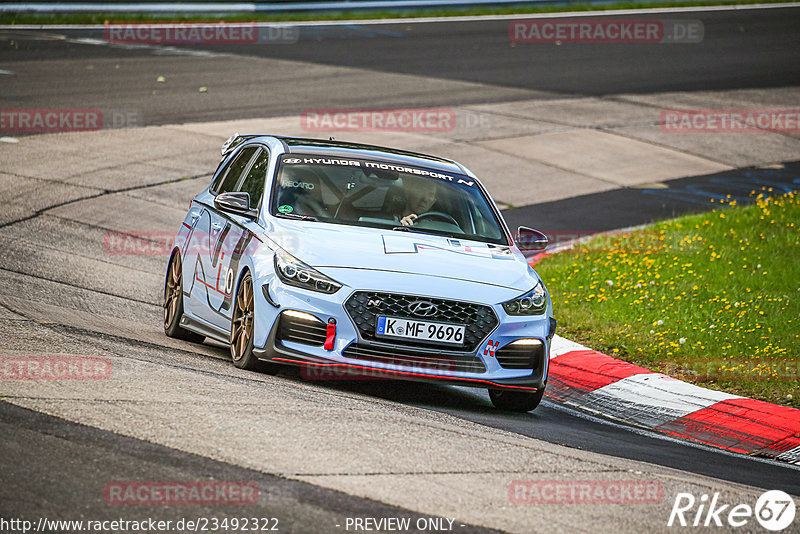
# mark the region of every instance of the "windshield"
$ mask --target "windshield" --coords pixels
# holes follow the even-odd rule
[[[292,154],[282,156],[276,176],[272,194],[271,213],[276,216],[295,217],[334,223],[392,229],[402,231],[429,233],[506,245],[504,232],[487,199],[476,182],[467,176],[437,171],[429,169],[369,160]]]

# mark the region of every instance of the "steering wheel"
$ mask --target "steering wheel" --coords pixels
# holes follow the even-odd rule
[[[461,226],[451,215],[441,212],[435,211],[429,211],[421,214],[417,216],[416,221],[419,221],[426,218],[438,219],[456,225],[460,230]]]

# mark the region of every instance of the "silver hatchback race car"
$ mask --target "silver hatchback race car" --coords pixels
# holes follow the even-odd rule
[[[177,235],[167,271],[164,294],[164,325],[167,335],[187,339],[209,337],[229,344],[234,365],[248,369],[274,369],[276,365],[298,365],[324,378],[324,370],[344,370],[357,376],[445,382],[488,388],[493,403],[502,410],[527,411],[537,407],[547,385],[549,345],[556,328],[551,301],[544,283],[521,252],[544,249],[548,240],[542,233],[521,226],[513,237],[494,202],[475,175],[459,163],[442,158],[369,145],[265,135],[235,136],[224,144],[221,161],[209,186],[194,198]]]

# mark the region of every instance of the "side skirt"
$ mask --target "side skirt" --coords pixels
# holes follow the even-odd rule
[[[210,338],[225,344],[230,344],[230,333],[223,330],[201,319],[193,317],[189,317],[184,311],[184,313],[180,321],[180,326],[191,331]]]

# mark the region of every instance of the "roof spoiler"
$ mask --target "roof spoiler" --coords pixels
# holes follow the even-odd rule
[[[222,160],[240,145],[246,141],[255,137],[259,137],[256,135],[241,135],[237,132],[235,133],[224,142],[221,149]]]

